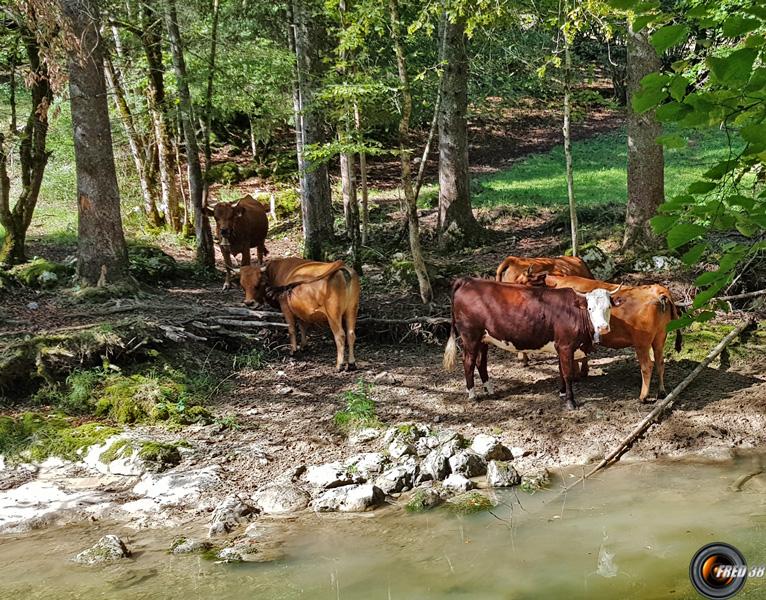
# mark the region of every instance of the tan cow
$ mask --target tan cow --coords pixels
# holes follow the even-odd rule
[[[291,353],[298,351],[296,335],[296,321],[301,331],[301,351],[306,347],[306,325],[327,323],[333,334],[337,351],[336,367],[339,372],[344,369],[345,345],[348,344],[348,357],[347,370],[351,371],[356,369],[354,353],[355,329],[360,298],[360,279],[356,272],[342,261],[330,263],[310,261],[298,258],[273,259],[264,267],[247,266],[240,269],[240,282],[245,293],[245,304],[249,306],[265,302],[281,310],[288,325]]]
[[[642,377],[642,385],[639,399],[643,402],[647,401],[654,364],[656,363],[659,385],[658,398],[663,398],[666,394],[664,382],[664,346],[667,336],[667,324],[672,320],[678,318],[679,312],[672,299],[670,291],[663,285],[621,286],[617,284],[571,276],[549,276],[545,278],[545,286],[556,288],[570,288],[582,294],[587,293],[597,288],[611,290],[615,305],[611,313],[610,332],[602,336],[601,345],[611,348],[622,348],[633,347],[640,365]],[[682,343],[681,330],[676,330],[675,350],[680,351]],[[581,372],[582,376],[587,375],[587,362],[583,361]]]
[[[573,275],[593,279],[593,275],[587,265],[581,258],[566,256],[530,258],[509,256],[497,267],[495,281],[521,284],[525,285],[531,282],[527,279],[532,276],[543,272],[554,275]]]

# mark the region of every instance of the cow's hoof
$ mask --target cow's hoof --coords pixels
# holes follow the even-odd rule
[[[222,291],[228,291],[231,287],[231,285],[229,284],[224,284],[222,287]]]
[[[657,392],[656,400],[662,400],[667,396],[667,392],[665,390],[661,390]]]
[[[566,404],[566,410],[570,411],[577,410],[577,409],[579,405],[574,401],[568,401]]]
[[[656,399],[652,397],[648,397],[644,398],[639,398],[639,401],[644,404],[652,404],[656,402]]]
[[[345,371],[345,366],[344,364],[340,364],[336,366],[336,371],[340,373]]]
[[[347,364],[347,368],[346,370],[350,372],[353,371],[355,371],[357,369],[355,361],[354,363],[349,363]]]

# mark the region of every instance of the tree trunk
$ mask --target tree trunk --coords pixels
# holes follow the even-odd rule
[[[564,74],[564,89],[563,126],[564,148],[566,167],[567,190],[570,216],[570,229],[572,249],[572,256],[578,256],[578,221],[577,216],[573,182],[573,164],[571,142],[571,69],[572,71],[570,44],[565,35],[564,46],[565,55]]]
[[[649,40],[645,29],[636,33],[629,24],[627,49],[628,81],[628,121],[627,125],[628,139],[628,153],[627,176],[628,198],[623,245],[623,249],[652,249],[660,246],[661,240],[652,230],[649,221],[656,214],[658,206],[664,201],[664,159],[662,146],[654,141],[662,132],[662,127],[655,117],[654,110],[639,114],[632,109],[632,97],[640,88],[640,80],[647,74],[661,70],[661,61]]]
[[[114,102],[127,136],[132,156],[138,177],[144,203],[144,213],[151,224],[156,227],[162,226],[163,220],[157,208],[155,196],[156,192],[155,182],[150,180],[148,176],[149,168],[145,161],[146,152],[144,148],[145,142],[139,134],[134,121],[132,112],[128,104],[120,73],[113,64],[109,55],[105,52],[105,73],[108,83],[114,94]]]
[[[368,194],[368,183],[367,179],[368,173],[366,155],[365,151],[361,151],[359,155],[360,167],[361,211],[361,245],[367,245],[369,236],[369,217]],[[358,104],[355,101],[354,105],[355,121],[355,125],[359,141],[363,143],[363,132]]]
[[[294,99],[297,153],[299,167],[302,214],[304,238],[304,257],[322,261],[326,245],[334,238],[330,183],[327,165],[308,160],[304,151],[307,146],[325,141],[321,115],[314,105],[315,80],[321,73],[322,65],[319,54],[321,25],[314,14],[314,7],[310,0],[292,0],[292,13],[291,44],[296,56],[296,79]]]
[[[204,187],[203,194],[203,205],[207,205],[209,189],[208,174],[211,164],[211,131],[213,87],[215,74],[215,67],[217,47],[218,26],[219,18],[219,0],[212,0],[212,26],[210,52],[208,62],[207,85],[206,90],[204,132],[204,147],[205,161],[203,183]]]
[[[21,175],[21,191],[14,207],[10,207],[10,180],[7,173],[7,155],[3,147],[4,138],[0,135],[0,221],[6,232],[0,252],[0,263],[18,264],[26,260],[25,248],[26,234],[30,225],[39,194],[44,173],[50,153],[46,151],[46,143],[48,127],[47,115],[53,96],[45,63],[40,60],[38,44],[34,33],[22,28],[21,35],[28,56],[31,85],[30,89],[31,99],[30,112],[19,141],[19,160]],[[11,134],[16,136],[15,113],[12,118]]]
[[[186,147],[187,170],[189,182],[190,201],[194,211],[194,221],[196,241],[196,258],[199,265],[208,268],[214,268],[215,263],[214,254],[213,239],[209,221],[203,210],[203,188],[202,175],[195,129],[191,98],[189,87],[181,37],[178,25],[175,0],[168,0],[166,16],[166,23],[178,88],[180,118]]]
[[[104,46],[99,31],[99,17],[94,0],[61,0],[62,10],[80,47],[70,50],[68,59],[71,112],[74,132],[74,147],[77,176],[78,208],[78,251],[77,274],[82,284],[92,286],[129,280],[127,251],[121,222],[120,201],[114,159],[104,72]]]
[[[412,99],[409,78],[407,71],[405,50],[399,14],[398,0],[389,0],[389,5],[392,35],[396,56],[400,87],[402,112],[399,127],[399,138],[402,184],[406,202],[406,209],[408,221],[409,239],[414,269],[418,279],[420,294],[423,303],[430,306],[433,295],[420,243],[419,225],[417,209],[411,169],[410,132],[409,128],[412,109]]]
[[[444,70],[441,81],[442,98],[439,116],[439,200],[438,233],[442,243],[447,242],[444,233],[453,226],[464,244],[481,234],[481,229],[472,212],[470,195],[468,159],[467,124],[468,89],[468,70],[467,39],[465,33],[465,17],[457,17],[454,22],[447,18],[444,23],[444,35],[443,52]]]
[[[181,222],[179,202],[179,184],[176,177],[173,148],[171,142],[169,108],[167,104],[164,82],[164,69],[162,53],[162,34],[160,17],[150,3],[142,2],[140,6],[143,23],[143,33],[141,40],[147,60],[149,73],[147,95],[157,148],[161,194],[161,208],[166,222],[173,231],[178,232],[181,228]]]

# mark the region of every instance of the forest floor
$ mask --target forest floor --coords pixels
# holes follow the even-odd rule
[[[200,361],[187,367],[213,371],[222,381],[207,403],[213,413],[230,426],[189,426],[180,435],[200,451],[194,454],[192,465],[220,464],[222,475],[221,491],[250,492],[301,464],[316,464],[359,453],[333,419],[345,406],[343,394],[363,381],[373,385],[368,394],[374,401],[377,419],[385,426],[414,422],[457,430],[468,437],[481,432],[496,435],[508,445],[524,449],[524,456],[516,460],[518,471],[583,464],[599,459],[622,439],[653,407],[638,402],[640,372],[632,350],[599,350],[592,361],[591,375],[574,386],[581,409],[567,413],[559,397],[556,359],[534,357],[526,367],[515,356],[492,348],[488,365],[497,390],[494,397],[468,402],[461,373],[444,373],[441,362],[446,329],[410,327],[388,328],[359,327],[356,373],[335,373],[333,344],[327,331],[312,331],[310,348],[299,357],[289,358],[285,330],[259,331],[252,336],[252,347],[259,351],[258,365],[244,365],[219,349],[201,344],[183,343]],[[762,325],[707,368],[675,404],[674,412],[633,448],[628,457],[644,459],[691,456],[718,458],[766,443],[766,333]],[[177,279],[151,291],[123,312],[111,313],[72,302],[64,293],[23,288],[6,293],[0,313],[0,332],[17,338],[26,334],[110,322],[125,315],[159,323],[187,307],[207,312],[242,305],[242,290],[221,291],[221,279]],[[508,255],[555,255],[567,248],[566,231],[561,208],[477,208],[478,221],[496,233],[488,244],[455,253],[427,252],[436,295],[432,316],[449,317],[449,282],[457,275],[493,276],[497,264]],[[423,314],[411,271],[402,266],[401,216],[397,204],[382,202],[373,210],[370,250],[365,256],[361,316],[401,319]],[[687,269],[650,273],[634,271],[631,261],[617,255],[622,206],[610,205],[585,209],[581,217],[585,239],[593,240],[618,260],[615,280],[633,283],[656,282],[670,287],[677,302],[692,297],[694,272]],[[667,352],[666,387],[671,391],[742,315],[736,311],[686,332],[683,353]],[[267,245],[273,258],[299,253],[298,222],[288,221],[274,226]],[[73,249],[32,240],[33,253],[59,259]],[[619,116],[597,115],[590,131],[594,134],[619,125]],[[434,210],[426,209],[421,212],[426,249],[433,239]],[[175,245],[164,248],[179,261],[190,261],[193,250]],[[556,135],[557,123],[549,123],[538,147],[544,150]],[[487,150],[484,165],[490,169],[500,151]],[[516,128],[515,137],[533,139],[525,135]]]

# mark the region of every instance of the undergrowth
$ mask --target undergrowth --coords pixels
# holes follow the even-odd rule
[[[355,388],[343,392],[342,397],[346,405],[344,409],[337,412],[334,417],[334,421],[337,426],[346,431],[364,427],[379,427],[381,424],[376,415],[376,408],[374,399],[370,395],[373,388],[372,384],[367,383],[360,379],[358,380]]]

